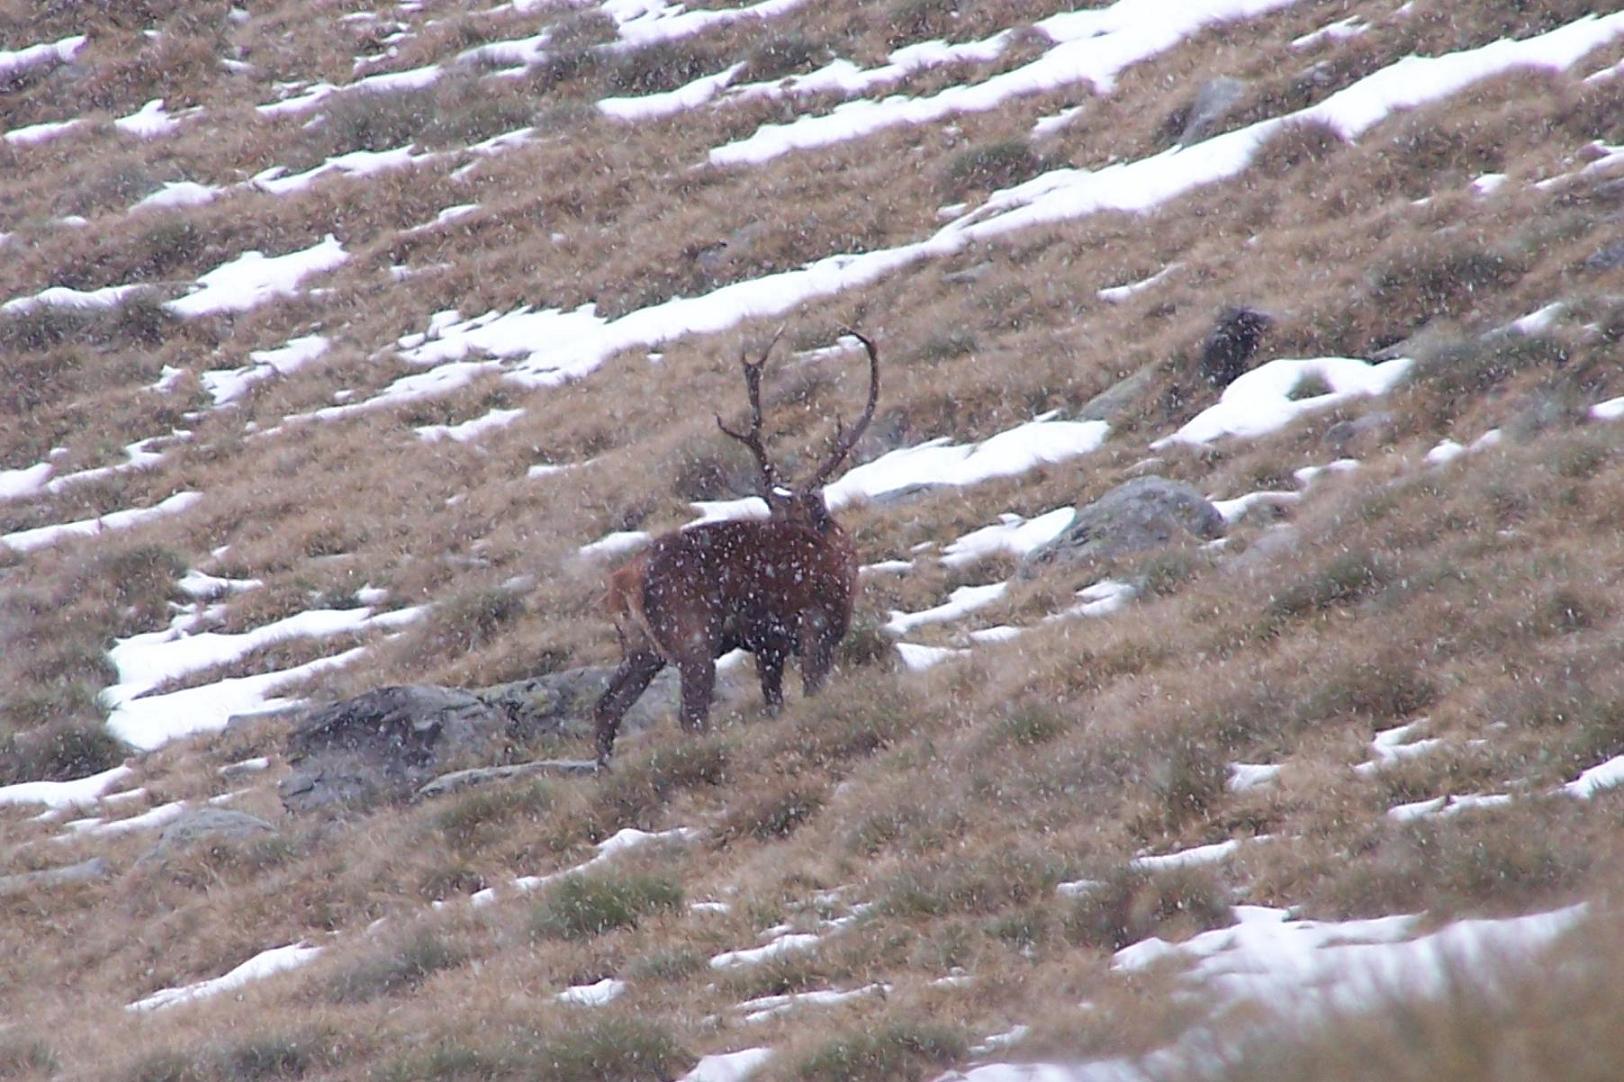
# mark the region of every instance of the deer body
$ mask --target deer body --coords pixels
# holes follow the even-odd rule
[[[708,523],[662,535],[646,550],[611,574],[606,602],[619,631],[624,658],[594,710],[599,762],[608,761],[620,719],[667,663],[677,666],[681,677],[682,727],[699,732],[706,722],[714,686],[716,657],[739,647],[754,654],[766,708],[775,712],[782,704],[782,675],[788,658],[798,657],[805,693],[817,693],[832,666],[835,648],[849,627],[857,587],[858,561],[851,539],[827,511],[820,484],[845,456],[872,417],[878,388],[878,360],[873,344],[859,336],[870,355],[871,383],[868,406],[859,424],[837,437],[835,451],[807,484],[791,489],[780,484],[761,446],[759,380],[766,357],[744,367],[754,419],[748,435],[722,430],[747,445],[757,457],[769,518]]]

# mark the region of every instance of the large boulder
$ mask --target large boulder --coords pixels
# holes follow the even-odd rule
[[[1169,546],[1213,539],[1224,533],[1224,520],[1214,505],[1190,485],[1153,475],[1127,481],[1081,509],[1065,533],[1026,556],[1022,566],[1030,572],[1049,565],[1112,559]]]

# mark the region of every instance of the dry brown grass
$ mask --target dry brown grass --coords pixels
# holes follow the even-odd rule
[[[1145,444],[1211,402],[1190,377],[1196,348],[1223,303],[1255,303],[1278,314],[1265,356],[1367,355],[1429,327],[1416,378],[1385,401],[1353,404],[1262,440],[1163,453],[1153,469],[1222,496],[1291,485],[1290,470],[1336,457],[1326,430],[1372,411],[1392,414],[1356,477],[1320,479],[1295,511],[1296,551],[1240,576],[1225,553],[1085,569],[1024,584],[982,619],[1034,622],[1106,572],[1148,576],[1148,594],[1112,619],[1058,623],[919,677],[851,659],[825,695],[760,720],[752,693],[700,740],[667,723],[627,741],[612,776],[519,784],[323,823],[282,815],[270,773],[228,784],[219,766],[280,749],[285,722],[273,719],[163,750],[138,763],[151,803],[249,789],[234,805],[274,819],[271,840],[195,850],[162,868],[136,864],[151,835],[52,842],[54,828],[7,810],[5,872],[106,854],[117,877],[42,897],[6,898],[0,939],[0,1014],[23,1021],[0,1044],[0,1073],[124,1078],[478,1077],[679,1075],[699,1053],[770,1042],[778,1077],[888,1077],[962,1062],[968,1044],[1019,1021],[1039,1023],[1021,1055],[1139,1053],[1173,1040],[1205,1008],[1170,995],[1164,977],[1113,977],[1110,949],[1149,933],[1178,938],[1221,923],[1232,899],[1296,905],[1313,914],[1515,914],[1609,891],[1618,801],[1550,799],[1548,790],[1617,752],[1621,456],[1612,426],[1574,423],[1583,406],[1617,394],[1618,273],[1584,264],[1612,235],[1611,173],[1537,190],[1594,137],[1618,142],[1622,82],[1519,73],[1382,124],[1351,145],[1302,127],[1276,136],[1246,173],[1145,216],[1102,215],[1013,236],[791,313],[787,342],[813,349],[850,323],[878,333],[886,359],[884,404],[866,455],[940,436],[984,438],[1049,409],[1072,409],[1147,365],[1156,375],[1098,455],[1009,479],[842,511],[865,560],[909,556],[997,519],[1092,499],[1144,467]],[[604,315],[931,233],[938,205],[1062,161],[1090,168],[1159,151],[1196,85],[1219,73],[1253,80],[1236,125],[1311,103],[1402,55],[1460,48],[1574,18],[1578,3],[1525,11],[1419,2],[1405,19],[1363,3],[1301,4],[1240,28],[1216,29],[1127,72],[1103,99],[1074,88],[745,170],[704,166],[706,150],[787,115],[776,102],[728,105],[646,125],[613,124],[589,109],[596,95],[661,88],[748,56],[754,78],[822,63],[827,51],[868,62],[927,34],[967,41],[1050,14],[1055,3],[823,5],[611,64],[584,51],[607,27],[574,25],[579,55],[505,82],[460,69],[431,90],[382,102],[339,98],[303,117],[264,121],[251,112],[284,78],[343,80],[386,30],[287,0],[229,24],[220,5],[96,14],[82,80],[27,79],[0,112],[6,127],[90,110],[94,126],[39,148],[7,148],[5,300],[49,284],[182,283],[245,250],[292,251],[334,231],[353,255],[312,297],[178,326],[145,306],[102,316],[5,321],[0,464],[21,468],[63,445],[62,471],[112,462],[123,444],[181,427],[195,433],[154,470],[0,508],[6,531],[204,492],[202,506],[170,522],[7,560],[0,633],[7,780],[110,766],[124,750],[94,738],[109,638],[164,626],[185,566],[267,580],[229,601],[221,627],[238,632],[375,585],[431,614],[308,691],[322,697],[413,679],[476,685],[613,656],[613,633],[595,609],[602,574],[575,550],[611,529],[670,529],[736,475],[708,414],[740,409],[736,350],[771,333],[768,320],[664,344],[659,366],[634,348],[560,389],[527,391],[490,377],[442,398],[252,437],[347,390],[362,399],[407,372],[384,348],[437,313],[596,305]],[[701,844],[617,861],[605,874],[734,904],[725,915],[656,904],[576,938],[537,931],[539,895],[468,908],[467,893],[577,864],[618,827],[704,827]],[[1510,1027],[1490,996],[1394,1009],[1430,1035],[1418,1049],[1548,1047],[1604,1016],[1582,980],[1522,996],[1551,1010]],[[240,191],[201,209],[125,216],[123,208],[166,179],[230,183],[276,164],[306,168],[347,149],[410,142],[448,149],[445,160],[363,181],[334,176],[295,197]],[[850,358],[800,366],[781,355],[768,378],[775,456],[806,463],[861,393]],[[310,969],[152,1018],[126,1018],[121,1005],[154,989],[218,975],[264,948],[303,939],[329,947]],[[322,362],[205,416],[196,374],[312,331],[336,340]],[[480,41],[535,32],[558,15],[458,15],[418,12],[392,70],[445,61]],[[1372,1076],[1341,1050],[1389,1028],[1380,1015],[1238,1059],[1232,1075]],[[953,586],[1009,575],[1002,558],[950,574],[921,553],[910,575],[867,580],[866,620],[937,604]],[[803,956],[720,974],[707,961],[785,921],[808,931],[860,902],[877,907]],[[732,1008],[749,995],[890,982],[885,1007],[809,1008],[746,1031]],[[1367,779],[1352,774],[1374,732],[1424,716],[1445,747]],[[106,122],[157,95],[207,107],[208,119],[152,144],[119,138]],[[1190,876],[1130,873],[1134,855],[1268,833],[1277,838]],[[527,413],[475,447],[423,443],[411,426],[466,420],[499,405]],[[1383,818],[1400,801],[1515,792],[1517,805],[1402,825]],[[539,137],[452,180],[467,141],[534,121]],[[587,1017],[551,999],[558,990],[608,976],[631,979],[624,1001]],[[1438,471],[1419,460],[1444,435],[1467,442],[1496,425],[1507,442]],[[70,33],[64,14],[26,9],[0,25],[12,46]],[[1294,55],[1291,38],[1352,13],[1373,23],[1365,36]],[[1557,298],[1571,312],[1528,340],[1484,334]],[[1223,783],[1234,760],[1285,763],[1276,786],[1234,794]],[[1084,113],[1053,140],[1026,148],[1032,120],[1082,100]],[[1094,295],[1175,263],[1181,271],[1117,306]],[[479,214],[425,234],[402,231],[468,201]],[[193,374],[168,397],[145,390],[166,364]],[[1099,898],[1060,898],[1057,881],[1105,879]],[[1490,198],[1465,186],[1491,168],[1513,178]],[[905,88],[923,94],[965,74],[924,72]],[[386,266],[453,264],[396,284]],[[257,67],[245,77],[214,66],[233,49]],[[293,642],[247,667],[310,656]],[[527,481],[538,460],[578,468]],[[973,984],[932,986],[956,966]],[[168,43],[138,36],[161,17]]]

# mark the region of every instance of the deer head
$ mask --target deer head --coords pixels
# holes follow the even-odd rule
[[[844,329],[842,333],[856,337],[866,349],[870,363],[870,385],[865,408],[856,423],[848,429],[838,417],[830,449],[812,475],[803,483],[792,485],[782,480],[768,456],[762,438],[763,414],[761,402],[761,377],[770,352],[785,329],[781,326],[754,362],[748,359],[747,351],[741,347],[740,356],[751,414],[749,428],[742,432],[731,429],[717,415],[716,422],[723,434],[744,444],[756,461],[758,473],[758,494],[767,504],[771,518],[827,530],[833,522],[823,496],[823,486],[829,477],[847,457],[873,418],[879,393],[879,366],[877,350],[872,341],[854,330]]]

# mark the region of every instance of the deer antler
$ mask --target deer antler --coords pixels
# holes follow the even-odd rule
[[[743,368],[751,414],[750,428],[744,433],[733,431],[722,420],[719,414],[716,418],[717,426],[724,434],[744,444],[756,459],[761,480],[763,498],[782,485],[769,459],[761,438],[763,417],[760,393],[762,370],[773,347],[784,332],[785,326],[781,325],[755,362],[748,361],[746,347],[741,346],[740,363]]]
[[[879,393],[879,360],[876,347],[869,338],[851,328],[844,328],[841,333],[850,335],[858,339],[866,349],[870,363],[870,386],[865,409],[855,425],[848,430],[837,417],[836,435],[829,455],[803,487],[809,490],[821,485],[846,457],[861,437],[873,418]]]

